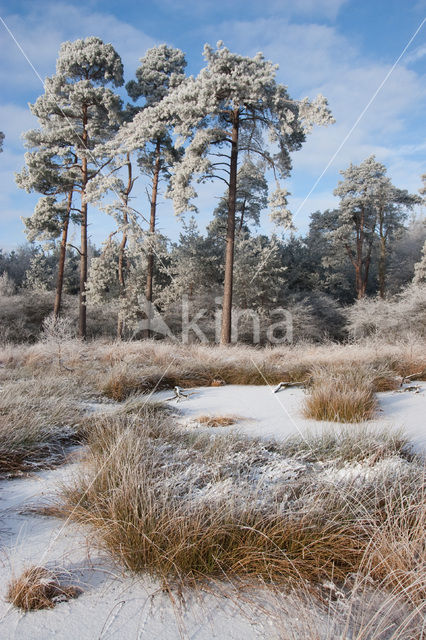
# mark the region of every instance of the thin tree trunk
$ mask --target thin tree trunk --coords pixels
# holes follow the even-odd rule
[[[363,278],[362,279],[361,288],[362,296],[360,296],[365,298],[368,281],[369,270],[371,262],[371,252],[370,252],[365,261]]]
[[[67,209],[63,225],[62,236],[61,240],[58,270],[57,282],[54,306],[54,317],[59,317],[61,306],[65,265],[67,240],[69,224],[70,214],[72,204],[73,190],[71,189],[68,195]]]
[[[80,259],[80,283],[79,306],[79,337],[86,340],[87,332],[86,292],[88,258],[87,247],[87,219],[88,207],[85,198],[88,179],[88,170],[87,157],[82,158],[82,183],[81,196],[82,200],[81,205],[81,236]],[[83,106],[83,126],[82,139],[84,152],[87,152],[88,141],[87,126],[87,107]]]
[[[235,109],[232,115],[232,138],[230,162],[230,172],[229,189],[228,210],[227,229],[225,259],[225,268],[224,289],[221,332],[221,344],[228,344],[231,342],[232,320],[233,267],[234,261],[235,229],[236,195],[237,187],[238,142],[239,126],[239,110]]]
[[[127,232],[128,216],[126,211],[124,211],[123,218],[124,228],[122,238],[119,249],[118,264],[118,278],[122,296],[125,291],[124,266],[124,255],[127,242]],[[130,160],[130,153],[127,153],[128,181],[127,187],[124,196],[124,203],[127,207],[129,195],[133,186],[132,171],[132,166]],[[117,323],[117,338],[122,340],[124,328],[124,321],[119,312]]]
[[[127,242],[127,232],[123,231],[122,239],[120,244],[118,262],[118,278],[121,291],[121,295],[123,295],[125,290],[124,269],[124,253]],[[121,340],[123,336],[124,328],[124,321],[119,311],[117,322],[117,338]],[[128,220],[126,212],[123,217],[124,224],[127,225]]]
[[[146,299],[148,302],[149,311],[152,303],[153,295],[154,258],[154,252],[152,247],[153,235],[155,233],[156,217],[156,211],[158,191],[159,176],[161,167],[160,140],[157,140],[155,152],[155,161],[151,199],[150,216],[150,223],[149,230],[150,234],[147,261],[147,275],[145,295]],[[147,321],[147,327],[145,331],[145,337],[150,338],[150,318],[148,314]]]
[[[383,300],[385,296],[386,280],[386,236],[383,230],[383,224],[381,219],[379,228],[380,246],[378,277],[379,277],[379,295]]]
[[[362,299],[365,294],[364,287],[363,268],[363,259],[362,252],[363,254],[364,234],[364,207],[361,210],[361,217],[359,227],[357,230],[356,257],[356,264],[355,268],[356,274],[356,291],[358,299]]]

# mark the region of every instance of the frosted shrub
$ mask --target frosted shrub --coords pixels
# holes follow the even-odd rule
[[[0,276],[0,296],[10,297],[10,296],[14,295],[15,291],[15,283],[5,271]]]
[[[412,284],[397,298],[390,300],[386,300],[367,298],[357,301],[347,312],[348,323],[347,325],[350,335],[355,338],[362,338],[373,335],[382,338],[403,338],[413,333],[422,336],[426,335],[426,284]]]
[[[56,317],[52,314],[43,320],[42,327],[44,340],[51,340],[57,342],[63,342],[76,336],[70,319],[66,317]]]

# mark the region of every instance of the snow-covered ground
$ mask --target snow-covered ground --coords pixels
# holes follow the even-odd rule
[[[265,599],[206,594],[191,595],[185,604],[174,602],[158,583],[146,577],[133,578],[123,573],[89,543],[88,533],[81,527],[35,513],[32,507],[46,503],[53,494],[59,483],[64,482],[75,470],[78,460],[54,470],[38,472],[29,477],[0,481],[0,534],[2,547],[0,558],[0,638],[25,640],[44,639],[149,639],[172,640],[176,638],[246,640],[279,638],[278,626],[263,609]],[[194,428],[195,418],[201,415],[231,415],[240,418],[235,426],[215,428],[222,431],[238,430],[249,435],[280,439],[309,430],[328,429],[337,427],[304,419],[301,414],[301,403],[304,393],[301,389],[286,389],[274,395],[270,387],[250,386],[228,386],[213,388],[201,388],[177,405],[182,413],[181,422],[189,428]],[[29,564],[63,568],[70,576],[71,582],[80,584],[84,591],[78,599],[60,604],[53,609],[24,614],[4,601],[8,581],[14,573],[18,575]],[[426,383],[421,383],[422,393],[380,393],[381,416],[374,424],[403,428],[419,449],[426,451]],[[285,617],[289,627],[296,631],[300,620],[297,605],[288,596]],[[317,612],[315,624],[317,633],[327,620]],[[155,395],[159,398],[171,397],[169,391]]]
[[[239,417],[237,424],[229,427],[218,427],[222,431],[238,431],[247,435],[265,437],[280,440],[292,435],[303,435],[309,432],[319,432],[329,429],[336,429],[339,425],[304,419],[301,409],[305,391],[299,388],[287,388],[273,394],[273,387],[263,386],[246,386],[230,385],[222,387],[204,387],[192,390],[188,398],[177,402],[173,400],[168,404],[178,407],[182,414],[182,423],[194,424],[196,418],[202,415],[226,415]],[[426,382],[420,382],[421,393],[415,393],[408,391],[378,393],[380,406],[379,416],[371,425],[380,427],[387,426],[403,430],[419,450],[426,451]],[[155,395],[159,399],[166,399],[170,397],[170,392],[163,392]]]

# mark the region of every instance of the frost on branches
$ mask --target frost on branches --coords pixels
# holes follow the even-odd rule
[[[180,152],[174,146],[170,133],[171,122],[170,118],[164,118],[160,121],[150,121],[147,127],[140,119],[142,114],[153,109],[157,105],[168,95],[169,91],[179,86],[185,78],[184,71],[186,63],[183,53],[179,50],[163,45],[147,50],[136,73],[136,79],[129,82],[126,86],[129,96],[135,101],[143,100],[136,106],[128,105],[122,113],[122,125],[113,140],[106,147],[110,156],[108,169],[105,175],[99,174],[93,181],[89,194],[90,199],[95,202],[116,219],[118,230],[123,235],[119,248],[117,277],[119,282],[120,295],[124,300],[128,299],[127,288],[135,286],[129,278],[133,272],[128,271],[126,280],[124,276],[127,243],[132,234],[134,243],[142,232],[140,217],[147,223],[148,229],[144,231],[144,246],[147,252],[145,283],[138,282],[139,291],[145,290],[146,300],[153,302],[154,264],[156,257],[156,232],[157,204],[160,181],[169,181],[171,168],[180,157]],[[149,182],[147,192],[150,216],[140,214],[130,206],[130,195],[137,176],[135,171],[136,165]],[[101,201],[112,191],[119,197],[106,203]],[[118,337],[122,335],[123,325],[119,321],[117,329]],[[149,325],[146,332],[148,337],[150,330]]]
[[[187,187],[195,174],[200,181],[217,177],[229,182],[230,157],[227,151],[231,142],[231,127],[236,119],[238,126],[238,152],[261,158],[264,163],[264,170],[271,169],[281,178],[287,177],[291,168],[290,152],[299,149],[314,124],[330,124],[333,120],[322,95],[312,102],[306,99],[299,102],[290,98],[285,87],[275,81],[276,68],[259,53],[253,58],[244,57],[230,52],[221,42],[215,51],[207,44],[203,52],[208,63],[195,80],[191,79],[172,95],[168,104],[163,105],[164,110],[170,109],[173,102],[179,120],[174,130],[187,144],[184,158],[177,168],[170,193],[178,213],[187,210],[191,199],[197,194]],[[265,134],[269,137],[270,149],[265,144]]]
[[[235,220],[238,186],[237,174],[241,155],[253,161],[256,157],[261,160],[264,172],[272,171],[276,180],[287,178],[291,169],[290,153],[299,149],[314,124],[328,124],[333,121],[325,99],[320,95],[313,103],[306,99],[299,101],[291,99],[285,86],[275,82],[276,67],[260,53],[251,58],[232,53],[220,42],[215,50],[207,44],[203,50],[207,65],[195,79],[191,78],[175,90],[155,108],[147,111],[141,121],[142,128],[156,125],[173,112],[176,121],[174,129],[180,142],[185,145],[185,152],[173,175],[169,192],[177,213],[197,209],[192,202],[196,195],[192,182],[195,176],[199,182],[216,179],[226,183],[228,195],[227,245],[225,255],[225,274],[222,325],[222,342],[229,342],[231,338],[232,284],[234,252]],[[288,225],[290,220],[287,208],[286,193],[279,185],[275,194],[271,196],[273,221]]]
[[[123,69],[121,60],[111,44],[104,44],[99,38],[91,37],[61,44],[56,67],[56,74],[45,80],[45,92],[30,108],[38,120],[40,128],[26,134],[26,144],[31,151],[26,155],[26,168],[17,177],[18,185],[26,189],[38,191],[46,196],[68,195],[68,214],[63,221],[63,261],[65,257],[66,235],[73,194],[80,194],[80,206],[76,210],[81,228],[80,269],[79,333],[82,338],[86,336],[86,308],[84,300],[87,277],[88,243],[87,235],[88,215],[87,186],[110,160],[104,144],[115,135],[120,123],[121,113],[121,99],[106,84],[117,87],[123,84]],[[49,232],[58,220],[58,206],[51,201],[52,225],[48,220],[48,202],[42,201],[29,227],[34,235],[39,228],[41,233]],[[61,261],[60,274],[64,269]]]
[[[386,174],[386,167],[375,160],[374,154],[357,166],[352,164],[345,170],[341,172],[344,178],[333,193],[340,197],[340,203],[336,228],[329,234],[335,246],[344,248],[354,268],[357,297],[361,300],[366,293],[374,246],[379,245],[379,295],[384,298],[386,274],[388,245],[389,241],[401,227],[410,210],[422,200],[416,195],[411,195],[405,190],[396,189]]]

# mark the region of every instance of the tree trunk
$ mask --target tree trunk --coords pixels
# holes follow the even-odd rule
[[[232,141],[230,161],[230,172],[229,189],[228,210],[227,229],[225,259],[225,268],[224,289],[221,332],[221,344],[228,344],[231,342],[232,320],[233,267],[234,259],[235,229],[236,195],[237,187],[238,142],[239,126],[239,109],[234,109],[232,116]]]
[[[362,266],[357,263],[355,267],[355,276],[356,288],[357,298],[360,299],[363,297],[363,288],[362,284],[363,280],[362,275]]]
[[[384,299],[385,295],[386,281],[386,240],[385,238],[381,233],[380,238],[380,245],[379,266],[378,270],[379,286],[379,294],[380,298]]]
[[[154,258],[154,252],[152,246],[154,232],[155,234],[156,216],[156,211],[158,191],[159,176],[161,167],[160,140],[157,140],[155,152],[155,160],[152,192],[151,196],[150,219],[150,223],[149,230],[150,234],[147,261],[147,275],[145,295],[146,299],[149,302],[147,311],[150,312],[150,307],[152,303],[153,295]],[[149,338],[150,336],[150,317],[148,314],[147,319],[147,327],[144,333],[144,337]]]
[[[358,229],[357,230],[356,255],[356,263],[355,267],[356,277],[356,291],[358,299],[362,299],[365,294],[364,282],[363,273],[363,257],[364,231],[364,219],[365,213],[363,207],[361,210],[361,216]]]
[[[61,307],[65,262],[68,231],[71,207],[72,205],[73,190],[71,189],[68,195],[67,209],[63,225],[62,236],[61,240],[59,260],[57,282],[54,306],[54,317],[59,317]]]
[[[127,242],[127,232],[123,231],[122,239],[120,244],[118,262],[118,278],[121,291],[122,296],[125,288],[124,271],[124,253]],[[117,338],[121,340],[123,336],[124,328],[124,321],[119,311],[117,322]],[[123,220],[126,226],[128,221],[127,214],[128,213],[124,213]]]
[[[81,236],[80,259],[80,283],[79,306],[79,337],[86,340],[87,330],[86,295],[87,271],[88,258],[87,251],[87,217],[88,207],[85,198],[88,179],[88,170],[87,157],[82,158],[82,168],[81,211]],[[87,107],[83,106],[83,125],[82,140],[84,152],[87,152],[88,141],[87,126]]]
[[[369,270],[371,265],[371,256],[373,247],[372,242],[370,242],[368,248],[368,253],[365,260],[364,269],[364,273],[362,283],[362,297],[364,297],[365,296],[368,283]]]
[[[119,249],[118,264],[118,278],[122,296],[125,292],[124,265],[124,254],[127,243],[127,232],[128,216],[126,211],[124,211],[123,218],[124,228],[122,238]],[[124,203],[127,208],[129,195],[133,186],[132,173],[132,166],[130,160],[130,153],[127,153],[128,182],[124,196]],[[117,322],[117,338],[122,340],[124,328],[124,321],[119,312]]]

